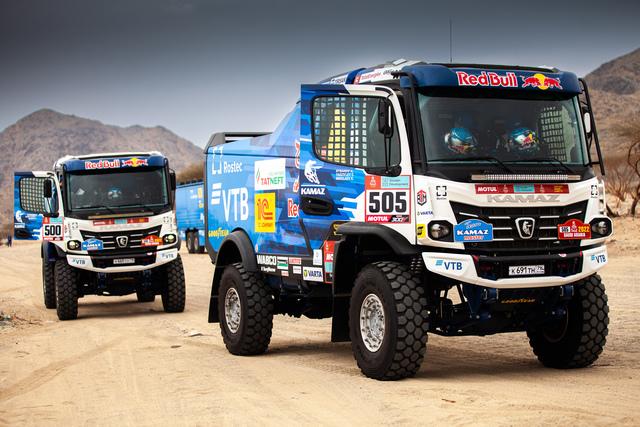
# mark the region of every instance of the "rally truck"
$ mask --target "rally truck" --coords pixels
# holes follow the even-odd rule
[[[204,207],[204,200],[203,185],[202,181],[194,181],[196,182],[183,183],[178,185],[176,191],[176,215],[178,231],[181,240],[185,242],[189,253],[204,253],[205,248]]]
[[[604,170],[586,83],[571,73],[544,67],[429,63],[403,60],[353,71],[302,87],[300,100],[272,134],[216,133],[205,148],[205,196],[206,246],[214,266],[208,321],[219,322],[225,345],[232,354],[247,355],[266,352],[270,340],[274,313],[319,319],[332,317],[331,341],[350,341],[357,364],[366,376],[386,381],[415,375],[424,359],[428,333],[446,336],[483,335],[525,331],[534,354],[548,368],[577,368],[591,365],[602,353],[608,329],[608,300],[598,271],[608,262],[605,243],[613,228],[605,212]]]
[[[165,312],[182,312],[185,304],[185,282],[174,210],[175,174],[170,168],[167,158],[157,151],[136,153],[112,153],[62,157],[54,164],[53,171],[16,172],[14,182],[18,199],[15,204],[23,212],[42,215],[41,236],[42,273],[44,304],[49,309],[56,308],[59,320],[70,320],[78,317],[78,298],[88,295],[120,296],[135,293],[139,302],[152,302],[159,293]]]

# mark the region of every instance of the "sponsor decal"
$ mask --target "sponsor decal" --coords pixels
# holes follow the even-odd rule
[[[462,71],[456,71],[457,80],[459,86],[469,86],[494,87],[515,88],[519,87],[518,80],[516,74],[512,72],[507,72],[506,74],[502,75],[495,72],[487,72],[483,71],[478,74],[472,74]]]
[[[330,232],[328,233],[327,240],[331,240],[336,241],[341,239],[342,234],[338,232],[338,227],[348,221],[334,221],[331,225]]]
[[[293,184],[293,192],[297,193],[298,192],[300,187],[299,182],[299,178],[296,178]]]
[[[594,185],[596,184],[592,185],[591,186],[590,197],[592,198],[596,198],[599,196],[599,192],[598,185]]]
[[[493,240],[493,225],[477,219],[470,219],[454,225],[454,240],[463,242],[484,241],[489,241]]]
[[[408,176],[400,176],[393,179],[384,179],[392,177],[385,177],[371,176],[366,178],[365,183],[365,194],[366,206],[365,221],[377,223],[409,223],[411,214],[410,193],[410,181]]]
[[[288,272],[288,266],[289,266],[287,257],[277,257],[277,269],[282,270],[287,270]]]
[[[94,226],[105,226],[114,225],[118,226],[134,224],[140,224],[149,222],[149,217],[141,217],[139,218],[131,218],[123,219],[125,218],[116,219],[94,220],[93,223]]]
[[[440,186],[436,186],[436,199],[439,200],[446,200],[448,192],[447,191],[447,186],[445,185],[438,185]]]
[[[290,276],[289,275],[289,271],[283,271],[285,270],[281,271],[281,276],[286,277]]]
[[[516,227],[520,238],[525,239],[529,239],[533,236],[535,228],[535,219],[531,217],[522,217],[515,220]]]
[[[42,240],[47,241],[62,241],[64,233],[63,218],[43,217],[43,221],[41,230]]]
[[[171,250],[173,251],[162,251],[158,252],[158,257],[159,257],[161,261],[166,261],[176,259],[177,255],[177,251]]]
[[[223,150],[224,146],[216,146],[211,149],[212,156],[211,157],[211,175],[221,175],[223,172]]]
[[[300,167],[300,142],[299,140],[295,140],[294,143],[295,151],[294,164],[297,169],[301,168]]]
[[[333,269],[335,246],[335,241],[325,241],[323,246],[324,258],[324,268],[327,282],[332,280]]]
[[[85,169],[89,170],[102,169],[107,169],[118,168],[122,165],[119,159],[115,159],[113,160],[105,160],[89,161],[85,161],[84,165]]]
[[[223,173],[228,174],[239,173],[243,172],[242,163],[234,160],[234,161],[229,162],[225,161],[223,163]]]
[[[299,205],[294,202],[293,199],[289,198],[287,200],[287,214],[289,218],[297,218],[299,215]]]
[[[417,237],[420,238],[425,238],[426,236],[426,225],[424,224],[417,224],[416,231]]]
[[[313,252],[313,265],[322,265],[322,260],[323,256],[322,249],[314,249]]]
[[[227,229],[223,229],[219,227],[218,229],[208,231],[208,237],[212,237],[217,238],[225,237],[229,234],[229,230]]]
[[[292,273],[294,274],[301,275],[302,273],[302,267],[300,266],[292,266]]]
[[[321,185],[317,174],[317,169],[321,168],[321,166],[317,166],[315,160],[308,160],[305,165],[304,170],[304,175],[308,181],[314,184]]]
[[[607,257],[605,253],[601,253],[599,254],[592,254],[591,257],[591,261],[599,265],[604,264],[607,262]]]
[[[544,202],[555,202],[559,201],[559,195],[523,195],[519,194],[513,195],[508,194],[506,195],[487,195],[487,202],[504,203],[521,203]]]
[[[89,251],[102,250],[104,249],[103,242],[102,240],[96,239],[90,239],[83,241],[81,244],[81,249],[84,251]]]
[[[142,239],[141,244],[143,247],[154,246],[158,246],[162,244],[162,240],[159,236],[155,235],[151,235]]]
[[[427,193],[426,191],[422,189],[417,192],[417,201],[418,205],[423,206],[427,201]]]
[[[70,265],[81,266],[87,266],[89,261],[84,258],[67,255],[67,260]]]
[[[267,160],[255,161],[254,182],[254,186],[256,191],[286,189],[286,176],[285,172],[286,168],[286,159],[281,158]]]
[[[289,257],[288,262],[292,265],[301,265],[302,261],[300,257]]]
[[[274,267],[261,265],[260,268],[261,271],[267,273],[275,273],[276,271],[276,269]]]
[[[278,257],[273,255],[256,254],[257,263],[259,264],[272,266],[276,266],[278,262]]]
[[[306,186],[300,188],[300,194],[302,195],[323,196],[324,196],[326,192],[326,188],[324,186],[322,187],[312,187]]]
[[[419,217],[433,217],[433,211],[431,210],[417,210],[416,215]]]
[[[435,263],[435,267],[442,269],[446,271],[457,271],[459,272],[463,270],[463,262],[459,261],[453,261],[441,259],[437,259]]]
[[[276,202],[275,193],[255,194],[255,232],[266,232],[270,233],[275,232]]]
[[[353,181],[354,179],[354,170],[352,169],[337,169],[335,173],[335,180],[338,181]]]
[[[234,188],[225,190],[221,189],[221,183],[216,184],[212,184],[212,188],[211,205],[217,206],[222,201],[226,221],[229,221],[233,212],[233,220],[236,221],[240,220],[243,221],[247,220],[249,216],[248,195],[248,191],[246,187]]]
[[[522,82],[522,88],[530,87],[545,90],[552,88],[562,90],[562,87],[558,78],[548,77],[541,73],[537,73],[529,77],[521,76]]]
[[[309,281],[323,282],[324,281],[323,276],[323,269],[318,267],[303,267],[303,279]]]
[[[519,194],[524,193],[547,194],[569,194],[569,188],[568,184],[499,184],[495,185],[477,184],[475,186],[476,194]]]
[[[148,160],[146,159],[142,159],[135,157],[122,161],[122,167],[131,167],[148,166]]]
[[[561,240],[572,240],[591,239],[591,229],[590,225],[576,219],[571,219],[573,220],[569,220],[563,224],[558,224],[558,238]]]

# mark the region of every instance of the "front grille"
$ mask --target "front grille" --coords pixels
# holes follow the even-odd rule
[[[142,251],[146,252],[155,251],[155,246],[142,246],[142,240],[147,237],[152,236],[159,236],[161,226],[157,226],[148,229],[140,230],[107,231],[103,232],[81,231],[83,240],[94,239],[102,240],[104,249],[97,251],[91,251],[92,255],[108,254],[115,249],[125,252],[131,252],[133,253]],[[125,236],[127,239],[127,244],[123,246],[117,245],[117,237]]]
[[[472,253],[488,254],[493,253],[516,252],[539,253],[555,253],[574,250],[580,247],[580,240],[558,240],[557,226],[571,219],[578,219],[584,222],[587,201],[584,201],[565,206],[523,207],[481,207],[455,202],[450,202],[458,223],[470,219],[479,219],[493,225],[494,240],[483,242],[465,242],[465,249]],[[515,221],[519,218],[535,218],[535,226],[533,236],[529,239],[522,239],[517,231]]]
[[[113,256],[91,257],[92,261],[94,267],[102,269],[106,268],[115,267],[120,267],[143,266],[150,265],[156,261],[156,254],[136,255],[132,256],[135,262],[123,264],[115,263],[114,264],[114,260],[119,259],[127,258],[126,254],[120,254],[117,256]]]

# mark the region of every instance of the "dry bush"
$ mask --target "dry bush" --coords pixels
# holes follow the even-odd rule
[[[177,173],[177,182],[182,183],[189,182],[195,180],[203,180],[204,174],[204,166],[203,162],[197,162],[199,163],[194,163],[186,167]]]
[[[635,216],[640,200],[640,119],[636,119],[620,126],[616,133],[620,136],[629,140],[629,142],[626,148],[625,159],[627,166],[626,168],[620,167],[618,180],[622,181],[626,181],[626,184],[618,184],[618,187],[624,188],[625,185],[629,187],[627,193],[631,200],[631,205],[629,210],[630,216]]]

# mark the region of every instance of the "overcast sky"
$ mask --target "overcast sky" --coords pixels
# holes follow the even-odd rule
[[[137,124],[148,126],[161,125],[202,146],[213,131],[271,131],[298,98],[300,83],[314,83],[329,75],[398,58],[419,59],[436,62],[449,61],[449,18],[453,20],[453,61],[534,65],[552,65],[584,75],[606,61],[640,47],[640,1],[477,1],[375,0],[360,1],[248,0],[0,0],[0,130],[39,108],[49,108],[122,126]]]

